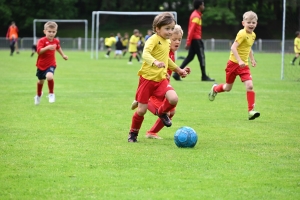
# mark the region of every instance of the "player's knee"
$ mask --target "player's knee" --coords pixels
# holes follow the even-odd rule
[[[52,80],[54,76],[53,73],[48,72],[46,75],[46,79],[48,80]]]

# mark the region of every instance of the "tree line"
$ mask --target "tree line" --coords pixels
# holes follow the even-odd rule
[[[176,11],[178,16],[178,23],[183,25],[186,30],[189,16],[193,9],[192,0],[126,0],[53,0],[49,1],[41,0],[0,0],[0,20],[2,21],[1,30],[1,37],[5,36],[8,27],[12,20],[16,22],[21,33],[20,37],[32,37],[32,27],[33,19],[85,19],[89,20],[89,24],[91,24],[92,11]],[[252,10],[258,14],[258,26],[255,32],[262,38],[271,39],[279,39],[281,35],[283,10],[283,0],[205,0],[205,9],[203,17],[203,26],[212,31],[219,31],[230,30],[236,34],[236,31],[241,28],[242,15],[245,11]],[[286,0],[286,35],[291,35],[300,28],[300,0]],[[109,23],[110,16],[101,17],[101,24]]]

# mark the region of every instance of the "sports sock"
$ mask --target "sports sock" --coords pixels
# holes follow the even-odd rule
[[[156,113],[156,109],[157,109],[155,105],[150,101],[148,101],[148,109],[151,113],[155,115]]]
[[[250,111],[254,109],[255,103],[255,92],[253,91],[247,91],[247,97],[248,107],[248,111]]]
[[[164,125],[160,118],[158,118],[155,123],[151,128],[149,131],[149,132],[154,133],[158,133],[164,126]],[[173,115],[170,115],[169,118],[172,119]]]
[[[214,87],[214,91],[218,93],[224,92],[223,85],[225,84],[222,84],[218,85]]]
[[[136,113],[138,112],[135,112],[132,118],[132,123],[131,125],[130,132],[138,133],[142,124],[143,120],[144,120],[144,116],[140,116]]]
[[[129,62],[133,61],[132,60],[132,56],[133,58],[132,54],[129,58]]]
[[[294,57],[292,63],[294,63],[296,61],[297,57]]]
[[[161,114],[169,112],[170,110],[176,107],[176,105],[174,105],[170,104],[168,100],[166,99],[165,98],[163,104],[159,107],[158,111],[158,115],[162,115]]]
[[[139,63],[140,61],[140,59],[138,55],[136,57],[138,61]]]
[[[37,83],[37,96],[41,96],[42,94],[42,92],[43,84]]]
[[[52,79],[53,80],[48,80],[48,85],[49,93],[51,94],[55,93],[53,92],[54,90],[54,80]]]

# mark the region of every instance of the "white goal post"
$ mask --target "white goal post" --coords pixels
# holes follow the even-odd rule
[[[34,19],[33,22],[33,37],[34,43],[35,45],[37,41],[36,34],[36,22],[46,22],[50,21],[59,22],[70,22],[74,23],[74,22],[78,23],[79,22],[83,22],[85,25],[85,52],[87,52],[87,45],[88,29],[88,20],[79,19],[75,20],[57,19]]]
[[[92,21],[91,40],[91,58],[93,59],[95,53],[95,58],[98,59],[98,52],[99,40],[100,14],[113,15],[157,15],[163,12],[127,12],[109,11],[93,11],[92,14]],[[169,12],[173,14],[176,21],[177,23],[177,12],[173,11],[166,11],[164,12]],[[95,31],[95,26],[96,28],[96,35],[94,35]],[[94,38],[96,38],[95,40],[94,42]],[[95,45],[94,47],[94,43],[96,43]],[[94,50],[95,48],[95,52],[94,54]],[[95,19],[96,16],[96,21]]]

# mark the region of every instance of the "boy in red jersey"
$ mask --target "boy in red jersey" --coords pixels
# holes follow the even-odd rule
[[[194,59],[194,58],[196,54],[199,62],[202,75],[201,80],[204,81],[215,81],[215,80],[209,77],[206,73],[206,65],[205,60],[204,45],[202,39],[202,13],[205,9],[203,0],[194,0],[193,3],[194,7],[194,11],[191,14],[189,19],[188,32],[185,49],[189,50],[188,51],[188,55],[184,60],[180,67],[182,69],[189,63]],[[179,81],[181,80],[179,75],[175,73],[174,72],[173,77],[175,80]]]
[[[36,76],[38,77],[37,88],[37,93],[34,99],[35,105],[39,105],[42,94],[42,90],[45,79],[47,79],[48,83],[49,95],[49,103],[55,103],[54,86],[54,73],[56,66],[55,51],[57,50],[62,57],[66,60],[68,59],[68,56],[64,54],[61,48],[59,40],[55,38],[57,32],[58,26],[54,21],[48,21],[44,26],[44,31],[45,37],[38,40],[37,46],[37,50],[38,56],[36,64],[37,68]]]
[[[257,14],[252,11],[244,12],[242,24],[245,27],[239,31],[236,37],[234,42],[231,47],[231,51],[229,61],[227,62],[227,66],[225,70],[226,74],[226,83],[218,85],[214,83],[208,96],[210,101],[214,101],[216,94],[226,91],[228,92],[232,89],[236,76],[240,76],[241,81],[244,83],[246,90],[246,94],[248,105],[248,119],[253,120],[261,115],[260,113],[254,110],[255,102],[255,93],[253,89],[253,83],[252,78],[248,64],[248,57],[250,57],[250,61],[253,67],[257,66],[251,48],[257,35],[253,32],[257,25],[257,21],[258,19]]]
[[[169,56],[174,63],[175,61],[175,53],[178,49],[180,46],[182,40],[183,32],[183,31],[180,25],[175,25],[174,29],[170,38],[171,43],[170,48]],[[162,119],[157,119],[157,120],[150,130],[146,132],[146,138],[163,139],[157,134],[164,126],[164,125],[161,120]],[[165,96],[158,97],[152,96],[151,96],[148,102],[148,110],[154,114],[155,114],[156,109],[158,109],[163,103],[165,99]],[[172,118],[175,114],[175,108],[173,108],[168,114],[169,118],[172,119]],[[134,101],[132,104],[131,109],[133,110],[138,107],[138,102]],[[168,68],[167,74],[167,78],[170,83],[170,77],[172,73],[173,72],[169,69]],[[174,88],[169,84],[167,87],[167,93],[169,92],[173,92]],[[190,73],[190,68],[188,67],[183,68],[185,69],[188,74]]]
[[[173,71],[177,72],[180,76],[184,77],[188,74],[185,70],[181,69],[169,58],[170,44],[169,38],[171,35],[176,23],[174,17],[171,13],[165,12],[155,16],[153,23],[153,30],[155,33],[146,41],[143,53],[143,57],[144,61],[141,68],[138,73],[139,77],[139,84],[136,93],[136,99],[138,103],[138,110],[133,114],[131,126],[128,138],[128,142],[137,142],[138,134],[148,107],[149,98],[152,96],[158,97],[165,96],[166,99],[162,105],[157,109],[155,113],[162,121],[165,126],[169,127],[173,124],[167,114],[171,110],[177,106],[178,98],[176,92],[167,93],[167,87],[169,82],[167,78],[167,69],[169,68]]]
[[[11,57],[16,49],[17,54],[19,53],[18,46],[18,32],[19,32],[18,28],[15,23],[14,20],[9,27],[7,32],[6,37],[9,41],[10,39],[10,47],[11,51],[10,56],[11,54]]]

